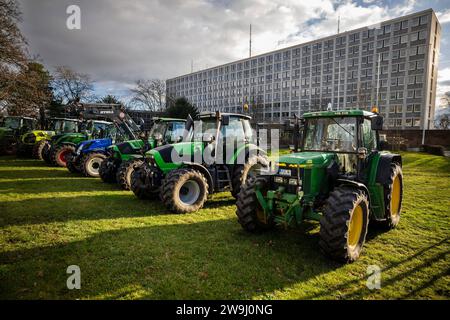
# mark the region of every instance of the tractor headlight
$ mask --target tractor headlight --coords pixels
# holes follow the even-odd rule
[[[80,154],[83,148],[83,145],[81,145],[77,148],[76,153],[77,155],[81,155]]]
[[[274,177],[274,182],[278,184],[283,184],[284,182],[284,181],[283,177],[277,176]]]
[[[291,179],[293,178],[289,179],[289,185],[297,185],[297,179]]]
[[[150,165],[154,165],[155,163],[155,159],[153,154],[150,154],[147,158],[147,160]]]

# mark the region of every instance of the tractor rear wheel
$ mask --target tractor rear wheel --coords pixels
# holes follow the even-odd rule
[[[44,155],[43,154],[45,149],[49,148],[49,142],[46,140],[41,140],[33,146],[32,157],[35,159],[43,160]]]
[[[365,241],[368,228],[369,214],[369,204],[367,195],[359,189],[348,186],[336,187],[331,193],[324,206],[323,215],[320,221],[320,235],[319,246],[326,255],[336,260],[344,262],[352,262],[358,259]]]
[[[400,218],[402,204],[403,194],[403,179],[402,168],[397,164],[393,164],[390,169],[390,176],[388,182],[385,184],[384,189],[385,216],[386,220],[380,222],[382,226],[388,229],[394,228],[398,225]]]
[[[192,169],[178,169],[172,171],[167,175],[162,184],[161,197],[162,201],[168,209],[175,213],[188,213],[197,211],[203,207],[208,195],[208,183],[203,174],[196,170]]]
[[[61,167],[66,167],[67,161],[67,157],[71,154],[75,152],[75,146],[66,144],[64,144],[55,148],[54,148],[51,154],[51,158],[52,162]]]
[[[237,199],[236,207],[237,206],[236,214],[238,218],[238,221],[245,230],[249,232],[256,233],[262,232],[273,228],[275,224],[272,218],[267,218],[255,194],[255,187],[258,185],[264,196],[267,191],[268,180],[264,177],[260,176],[258,177],[250,177],[245,185],[243,185]]]
[[[130,190],[131,184],[131,177],[135,169],[135,167],[137,167],[143,164],[143,160],[139,159],[131,159],[133,160],[126,161],[122,163],[119,167],[117,171],[116,179],[117,183],[121,186],[122,189],[126,190]]]
[[[109,158],[108,158],[103,161],[102,162],[99,169],[99,175],[103,182],[108,183],[115,183],[116,181],[116,173],[117,169],[115,165],[113,160]]]
[[[242,186],[246,183],[247,179],[251,177],[256,177],[261,169],[269,167],[269,161],[267,157],[262,155],[257,155],[250,157],[247,161],[245,165],[236,165],[233,171],[232,182],[232,190],[231,192],[233,197],[237,198]]]
[[[94,152],[84,155],[81,161],[81,166],[80,164],[82,174],[87,177],[95,177],[95,178],[100,176],[99,170],[100,170],[101,163],[106,159],[106,157],[103,153],[95,152]]]
[[[130,188],[136,196],[140,199],[154,199],[158,197],[158,190],[154,190],[150,185],[146,184],[146,171],[141,167],[136,167],[131,176],[131,183]]]

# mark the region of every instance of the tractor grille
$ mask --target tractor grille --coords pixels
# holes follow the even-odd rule
[[[302,186],[303,182],[302,180],[304,175],[303,173],[303,169],[298,168],[294,168],[280,167],[277,174],[272,177],[272,183],[274,188],[276,189],[281,186],[285,188],[286,192],[291,193],[296,193]]]

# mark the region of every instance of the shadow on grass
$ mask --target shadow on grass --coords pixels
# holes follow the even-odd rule
[[[420,250],[414,254],[391,264],[381,269],[382,276],[388,271],[400,267],[414,259],[420,258],[421,262],[412,268],[409,268],[407,272],[402,272],[394,276],[389,277],[383,276],[382,279],[382,287],[386,287],[395,284],[396,282],[408,277],[411,277],[414,273],[419,272],[423,269],[428,267],[434,263],[438,262],[446,258],[446,257],[450,252],[447,248],[440,250],[436,253],[431,255],[431,257],[424,257],[425,254],[429,254],[431,250],[435,249],[443,245],[447,244],[450,238],[445,238],[435,243]],[[305,299],[319,299],[328,296],[330,291],[338,292],[346,289],[366,279],[358,279],[348,281],[327,289],[326,291],[322,291],[305,297]],[[430,286],[441,276],[450,273],[448,268],[441,273],[436,275],[404,296],[403,298],[411,297]],[[361,299],[371,291],[363,284],[357,289],[342,297],[348,299]]]
[[[292,232],[273,232],[262,235],[250,235],[241,230],[234,219],[225,219],[195,223],[133,228],[123,228],[119,230],[98,233],[83,240],[47,247],[19,250],[0,253],[0,260],[4,266],[0,270],[0,276],[3,289],[0,298],[7,299],[49,298],[47,299],[103,298],[196,299],[244,299],[281,289],[295,283],[301,282],[338,268],[338,264],[332,263],[317,252],[317,242],[314,237],[299,235],[299,239],[292,241]],[[81,290],[67,290],[66,285],[67,275],[66,270],[72,263],[81,267]]]
[[[0,226],[24,225],[28,225],[57,222],[64,222],[74,220],[92,220],[143,217],[155,215],[170,214],[160,202],[156,201],[147,201],[141,200],[136,197],[131,192],[124,194],[100,194],[89,196],[61,197],[47,198],[36,198],[17,201],[3,202],[0,206],[3,213],[0,217]]]

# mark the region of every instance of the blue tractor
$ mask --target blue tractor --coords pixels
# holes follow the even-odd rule
[[[103,138],[87,140],[80,142],[77,146],[74,152],[67,156],[67,167],[70,172],[75,173],[81,173],[87,177],[99,177],[99,169],[102,162],[107,156],[107,148],[114,144],[130,140],[135,140],[139,138],[140,128],[127,113],[126,114],[122,108],[118,109],[112,108],[109,114],[109,119],[112,120],[114,125],[107,128],[107,132],[102,133]]]

